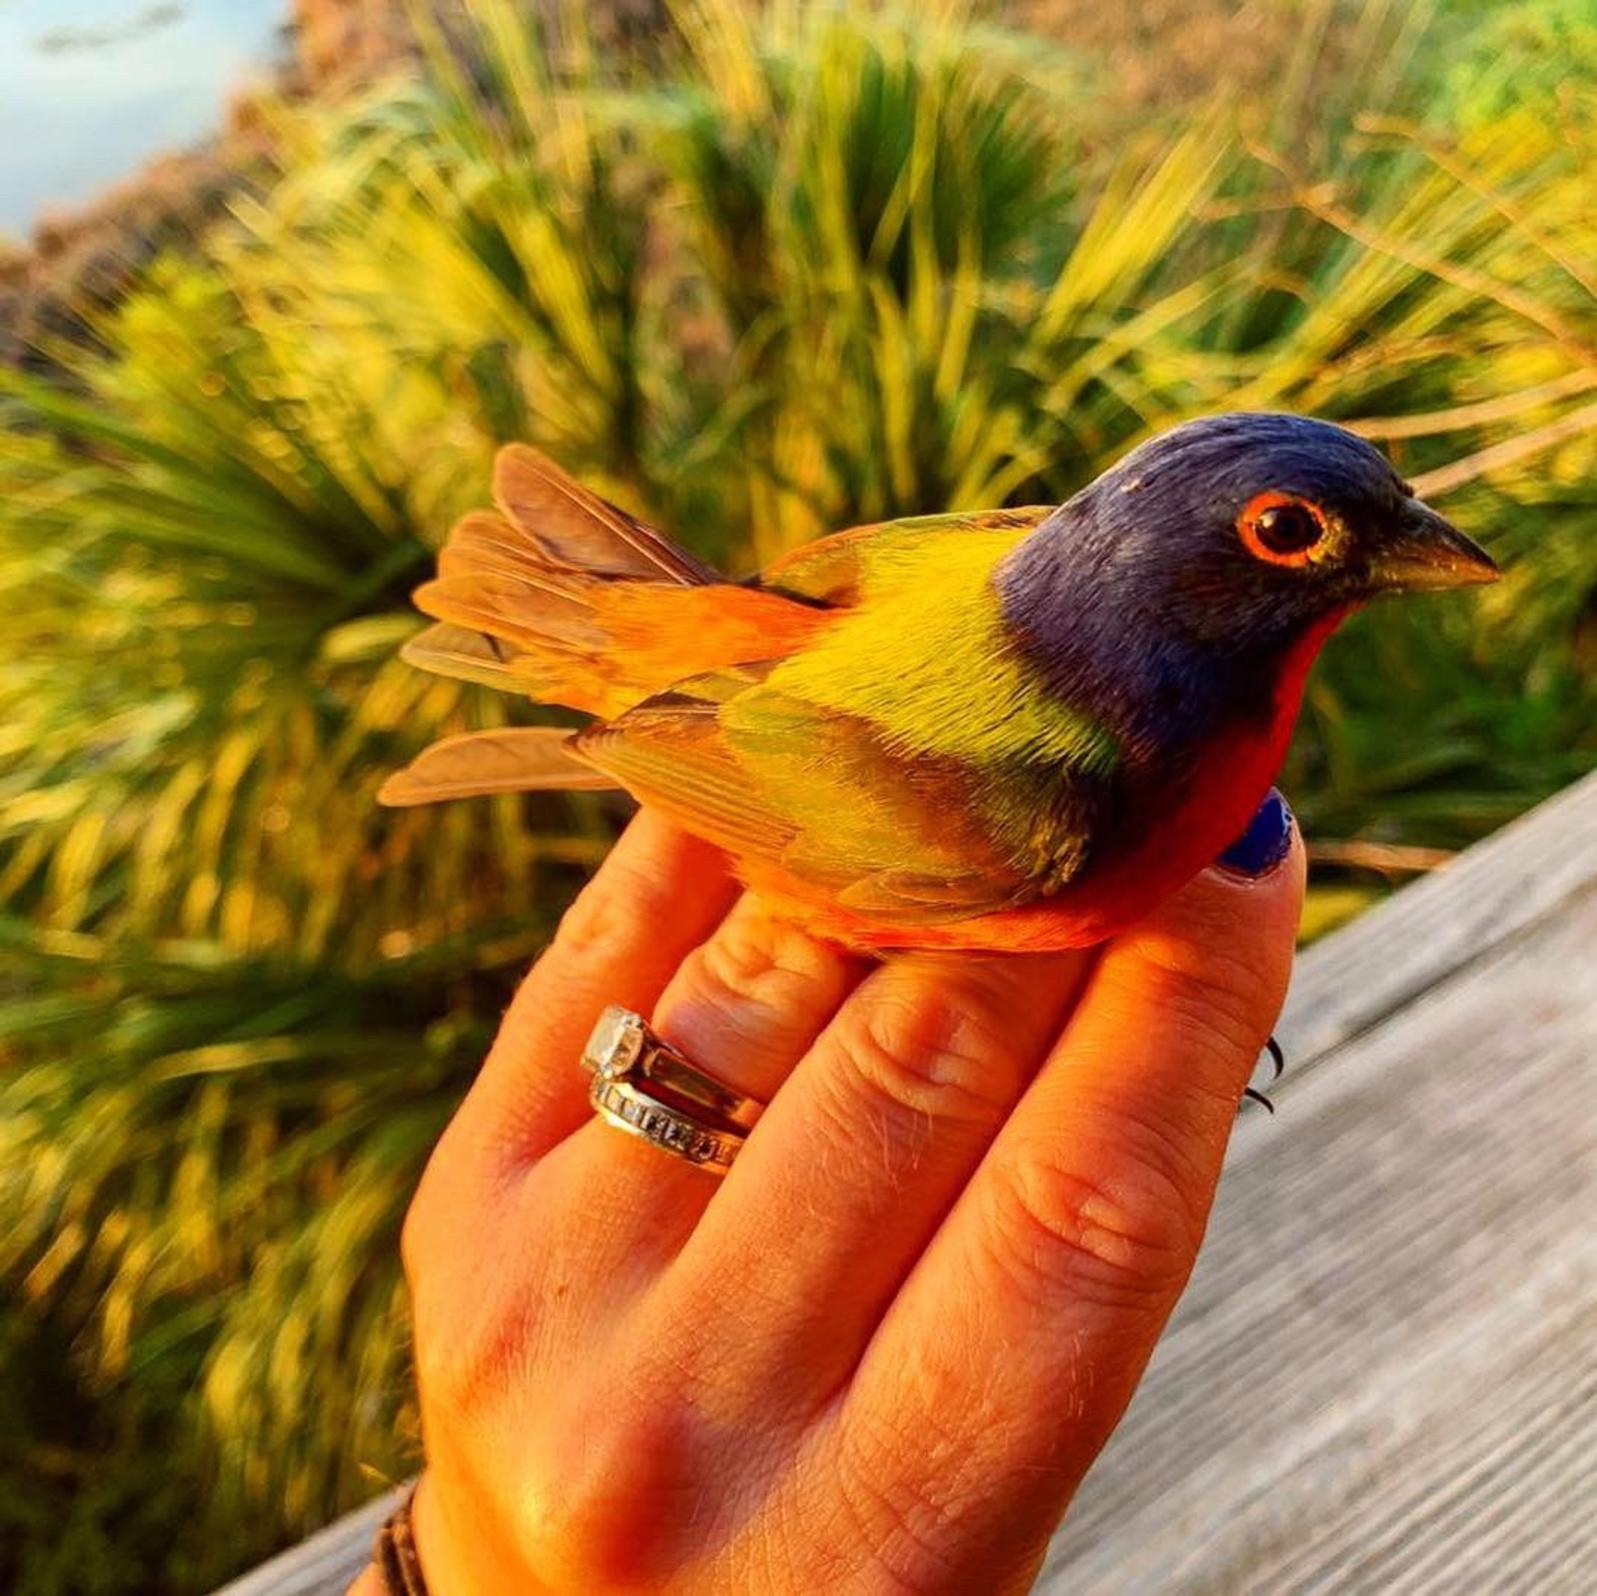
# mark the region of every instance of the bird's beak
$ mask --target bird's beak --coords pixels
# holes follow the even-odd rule
[[[1438,589],[1494,582],[1502,574],[1497,564],[1481,547],[1420,500],[1410,498],[1394,530],[1371,559],[1370,574],[1376,588]]]

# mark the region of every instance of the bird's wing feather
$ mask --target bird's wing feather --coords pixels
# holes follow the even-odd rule
[[[816,545],[811,565],[794,556],[767,573],[764,596],[809,598],[818,628],[782,657],[702,672],[582,735],[581,752],[641,797],[738,854],[876,918],[923,923],[1005,909],[1056,889],[1081,871],[1114,758],[1113,741],[1087,718],[1050,699],[1011,648],[991,580],[995,566],[1045,511],[1006,516],[929,518],[866,529]]]
[[[798,881],[839,895],[845,903],[905,922],[952,919],[1021,902],[1027,885],[995,850],[949,787],[961,774],[927,759],[905,758],[884,748],[867,723],[785,694],[765,684],[775,661],[694,677],[612,721],[583,730],[576,744],[582,756],[620,780],[633,793],[736,855],[777,867]]]
[[[837,893],[837,902],[845,909],[902,924],[932,924],[956,921],[1014,906],[1026,901],[1032,895],[1019,885],[1007,892],[996,891],[992,879],[974,874],[951,877],[926,875],[900,869],[889,869],[861,877]]]
[[[758,793],[750,776],[722,735],[718,711],[732,697],[763,677],[767,666],[735,668],[691,679],[646,701],[612,721],[596,723],[577,734],[582,756],[620,780],[637,798],[679,818],[694,831],[733,853],[777,860],[796,835],[796,823]]]

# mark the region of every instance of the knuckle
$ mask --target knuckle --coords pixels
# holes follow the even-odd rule
[[[714,1535],[716,1473],[705,1437],[681,1403],[661,1401],[658,1393],[635,1388],[621,1393],[604,1388],[571,1405],[545,1433],[539,1473],[558,1488],[523,1495],[529,1518],[527,1538],[541,1549],[540,1564],[559,1573],[561,1588],[585,1590],[658,1589],[668,1584],[692,1549],[683,1534]]]
[[[494,1313],[464,1313],[441,1306],[425,1313],[418,1302],[414,1328],[412,1362],[425,1417],[436,1425],[443,1418],[452,1430],[475,1430],[479,1419],[497,1405],[525,1327],[518,1322],[508,1322]]]
[[[1201,948],[1155,946],[1147,950],[1152,991],[1146,975],[1138,983],[1138,1002],[1171,1012],[1197,1045],[1212,1052],[1252,1059],[1261,1045],[1271,1019],[1262,1012],[1260,971],[1244,956],[1229,951],[1218,941]]]
[[[411,1356],[412,1372],[424,1421],[436,1431],[441,1425],[453,1432],[472,1430],[472,1416],[481,1409],[480,1394],[484,1385],[478,1374],[475,1359],[465,1352],[461,1340],[421,1302],[414,1299]]]
[[[1008,1081],[1013,1072],[1000,1018],[979,996],[961,1002],[957,996],[930,993],[876,995],[845,1018],[835,1037],[836,1048],[846,1063],[851,1081],[892,1112],[908,1112],[936,1121],[987,1128],[1003,1116],[1009,1104]]]
[[[958,1573],[953,1550],[960,1544],[961,1502],[939,1486],[944,1474],[928,1457],[920,1439],[910,1440],[895,1426],[865,1423],[846,1427],[837,1456],[835,1490],[851,1538],[868,1573],[868,1588],[904,1596],[955,1588]]]
[[[817,995],[832,986],[833,956],[802,931],[771,919],[734,915],[689,959],[690,1000],[722,1012],[745,1015],[750,1026],[814,1008]]]
[[[994,1170],[987,1242],[995,1262],[1029,1294],[1085,1301],[1109,1309],[1162,1312],[1185,1283],[1203,1230],[1173,1159],[1152,1149],[1166,1138],[1154,1131],[1127,1157],[1117,1150],[1110,1158],[1118,1173],[1111,1181],[1089,1175],[1048,1146],[1030,1146]]]
[[[446,1417],[452,1427],[474,1427],[479,1418],[501,1404],[520,1371],[538,1358],[547,1325],[545,1287],[548,1283],[547,1260],[536,1247],[522,1252],[518,1274],[508,1276],[498,1252],[462,1246],[457,1216],[427,1198],[425,1182],[401,1226],[401,1250],[411,1301],[413,1369],[425,1413]]]

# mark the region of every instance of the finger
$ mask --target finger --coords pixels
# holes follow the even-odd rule
[[[757,898],[745,896],[704,944],[684,961],[654,1013],[656,1029],[694,1061],[736,1090],[768,1103],[847,997],[872,967],[871,961],[816,938],[773,915]]]
[[[1301,900],[1304,856],[1294,835],[1290,857],[1258,882],[1209,870],[1132,932],[1108,946],[1063,1037],[887,1315],[838,1414],[836,1468],[840,1490],[886,1492],[902,1512],[894,1533],[952,1537],[979,1551],[986,1504],[1005,1499],[1029,1516],[1038,1551],[1074,1487],[1117,1422],[1194,1263],[1238,1102],[1284,996]],[[992,1533],[1013,1545],[1014,1516]]]
[[[754,897],[744,895],[706,941],[684,960],[655,1008],[653,1027],[694,1065],[739,1092],[768,1103],[870,966],[774,915]],[[603,1240],[584,1243],[595,1270],[617,1268],[623,1255],[632,1269],[674,1255],[718,1188],[716,1179],[671,1154],[594,1119],[553,1154],[538,1173],[543,1203],[552,1217],[568,1213],[590,1228],[596,1214],[604,1215]]]
[[[869,975],[784,1086],[656,1295],[662,1345],[673,1345],[678,1368],[692,1368],[718,1392],[724,1415],[767,1404],[778,1389],[796,1417],[825,1401],[861,1355],[877,1320],[1045,1053],[1082,977],[1087,955],[900,958]],[[738,1327],[736,1357],[728,1357],[723,1328],[708,1326],[697,1307],[712,1293],[728,1298],[758,1306]]]
[[[604,1006],[613,1002],[648,1013],[683,958],[713,929],[733,902],[737,890],[718,851],[645,810],[634,820],[562,920],[551,943],[519,987],[483,1067],[448,1134],[456,1154],[466,1147],[501,1170],[525,1167],[586,1120],[588,1078],[580,1064],[581,1048]]]
[[[418,1340],[462,1339],[468,1319],[488,1321],[497,1293],[517,1283],[499,1248],[463,1247],[460,1240],[489,1228],[505,1239],[527,1233],[529,1211],[523,1186],[527,1167],[588,1117],[587,1076],[580,1064],[580,1049],[604,1004],[613,1000],[647,1010],[684,956],[722,916],[735,892],[720,853],[645,811],[633,821],[561,922],[553,941],[520,986],[477,1080],[435,1148],[406,1217],[401,1240]]]

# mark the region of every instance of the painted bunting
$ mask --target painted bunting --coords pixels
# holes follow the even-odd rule
[[[915,517],[843,531],[800,547],[748,582],[731,582],[523,445],[502,450],[494,474],[498,511],[470,514],[454,528],[417,606],[439,621],[404,649],[413,664],[592,713],[584,729],[518,728],[470,734],[435,744],[381,790],[390,805],[521,790],[620,786],[728,852],[745,884],[814,932],[855,948],[1055,949],[1094,943],[1132,922],[1208,863],[1246,826],[1282,762],[1311,661],[1348,612],[1382,591],[1490,582],[1499,572],[1487,554],[1417,498],[1378,449],[1336,425],[1291,415],[1236,413],[1192,421],[1146,442],[1063,505]]]

